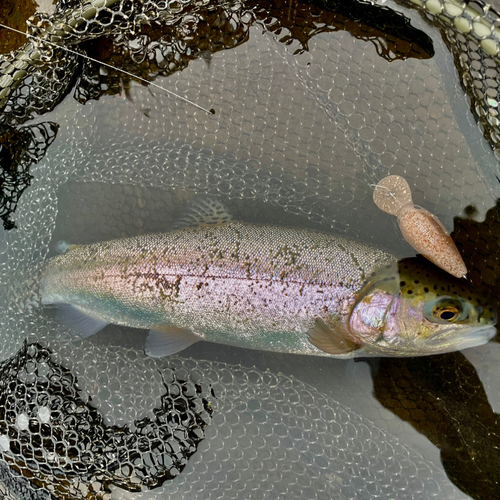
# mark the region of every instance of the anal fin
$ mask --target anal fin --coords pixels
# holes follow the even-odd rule
[[[347,354],[358,348],[359,346],[349,338],[349,335],[345,328],[339,323],[339,328],[333,329],[320,319],[316,319],[313,327],[308,332],[310,342],[319,349],[327,353],[335,355],[342,354]]]
[[[95,334],[109,324],[107,321],[91,316],[87,313],[70,304],[57,304],[57,310],[56,317],[59,322],[67,326],[71,329],[75,331],[81,336],[85,338]]]
[[[144,351],[146,355],[155,358],[167,356],[178,353],[193,344],[201,340],[201,338],[188,329],[184,328],[180,328],[172,325],[158,325],[150,330],[146,342]]]

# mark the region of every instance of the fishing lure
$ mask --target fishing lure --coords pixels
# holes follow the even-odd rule
[[[410,186],[402,176],[392,175],[383,179],[376,185],[373,196],[375,204],[382,210],[392,215],[397,216],[400,229],[405,240],[419,253],[436,265],[450,274],[459,278],[466,277],[467,269],[462,257],[448,232],[438,218],[427,210],[413,203]]]

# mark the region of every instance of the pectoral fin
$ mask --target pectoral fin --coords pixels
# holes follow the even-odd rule
[[[308,332],[310,342],[319,349],[327,353],[335,355],[340,354],[347,354],[358,348],[359,346],[351,340],[349,334],[343,325],[339,322],[338,328],[333,329],[320,319],[316,319],[313,327]]]
[[[177,353],[202,339],[191,331],[191,330],[170,325],[158,325],[150,330],[146,342],[144,351],[146,355],[155,358],[167,356]]]
[[[194,198],[189,202],[181,216],[173,225],[170,229],[180,229],[186,227],[196,227],[202,225],[215,225],[230,221],[232,216],[228,208],[217,199],[206,196],[199,196]]]
[[[59,322],[67,326],[78,333],[84,338],[95,334],[109,324],[109,323],[99,318],[94,317],[72,305],[68,304],[57,304],[57,310],[56,317]]]

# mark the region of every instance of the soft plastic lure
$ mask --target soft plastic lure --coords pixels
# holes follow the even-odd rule
[[[402,176],[392,175],[381,180],[376,186],[373,196],[375,204],[382,210],[390,214],[397,216],[400,229],[404,238],[414,249],[436,265],[452,275],[460,278],[466,277],[467,268],[459,252],[450,235],[437,217],[422,207],[414,205],[409,184]]]

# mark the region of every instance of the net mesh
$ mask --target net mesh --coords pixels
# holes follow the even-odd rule
[[[497,189],[495,98],[497,57],[494,52],[496,13],[483,7],[477,18],[463,6],[442,1],[419,6],[421,13],[393,5],[383,8],[382,20],[395,8],[411,19],[412,28],[395,18],[411,40],[373,24],[373,4],[359,3],[370,14],[354,23],[337,3],[286,8],[278,3],[253,5],[236,3],[64,2],[52,17],[40,16],[33,20],[30,32],[119,66],[217,111],[213,116],[168,97],[161,91],[136,85],[130,77],[33,40],[4,60],[0,82],[5,152],[17,132],[35,153],[5,153],[11,165],[4,175],[16,187],[6,189],[4,220],[18,227],[0,236],[0,318],[3,397],[10,398],[0,421],[0,490],[11,498],[129,498],[135,488],[134,498],[463,498],[438,467],[393,435],[396,424],[385,415],[377,420],[378,426],[348,407],[312,388],[296,377],[226,363],[177,357],[153,362],[142,354],[144,334],[117,328],[102,334],[118,340],[101,346],[98,340],[77,341],[37,305],[36,287],[42,265],[60,237],[76,244],[167,229],[193,193],[213,193],[227,203],[238,219],[323,228],[373,242],[406,257],[409,252],[391,219],[373,209],[371,185],[387,174],[402,174],[411,184],[415,202],[437,213],[450,230],[452,218],[470,204],[481,214],[493,205]],[[168,430],[180,429],[181,434],[156,444],[170,411],[172,387],[189,387],[195,394],[180,397],[184,406]],[[469,255],[482,254],[487,243],[471,238],[461,240]],[[90,420],[99,439],[93,440],[74,429]],[[475,279],[482,281],[485,268],[471,260]],[[89,449],[98,467],[83,460]],[[59,420],[46,422],[48,407]],[[470,103],[465,101],[459,82],[464,83]],[[479,116],[480,131],[468,110]],[[119,453],[139,453],[122,460]],[[316,370],[314,360],[303,371]],[[127,334],[135,338],[126,349]],[[27,383],[19,374],[34,376]],[[54,340],[67,335],[67,344]]]
[[[251,76],[256,74],[258,105],[243,122],[234,115],[251,103],[252,97],[225,92],[209,126],[193,125],[177,105],[156,94],[152,99],[142,93],[138,108],[145,118],[133,117],[134,126],[152,131],[153,123],[171,140],[168,150],[171,183],[190,186],[236,197],[254,198],[257,192],[295,214],[303,213],[310,221],[347,232],[353,225],[347,214],[333,215],[330,206],[335,202],[362,221],[377,234],[381,226],[366,205],[353,207],[355,198],[368,198],[371,184],[388,174],[413,176],[416,203],[431,202],[448,223],[469,202],[483,211],[491,206],[496,162],[483,147],[471,149],[471,141],[478,141],[477,135],[465,141],[463,129],[472,127],[457,120],[457,110],[457,88],[444,69],[426,61],[438,42],[399,18],[391,20],[411,41],[382,33],[371,10],[356,24],[341,17],[346,14],[336,3],[326,3],[328,9],[315,6],[296,6],[288,16],[278,16],[285,6],[226,4],[159,4],[154,8],[141,3],[139,8],[151,13],[151,19],[143,16],[134,2],[60,4],[55,15],[31,22],[39,28],[36,34],[83,51],[87,40],[89,52],[146,79],[171,75],[197,59],[208,60],[216,52],[246,43],[251,26],[263,26],[280,42],[257,50],[258,60],[244,57],[234,63],[237,85],[248,89]],[[76,68],[76,57],[44,43],[31,41],[5,61],[2,98],[4,107],[2,118],[5,129],[51,109],[63,98]],[[469,96],[473,112],[481,115],[482,131],[495,149],[497,104],[493,97],[497,83],[495,58],[477,42],[455,30],[427,8],[426,13],[438,27],[459,63],[458,69]],[[74,95],[81,103],[105,94],[130,95],[130,78],[86,59]],[[200,178],[185,180],[192,170],[204,169],[199,160],[187,173],[185,166],[189,159],[201,156],[206,145],[218,164],[229,163],[226,175],[223,167],[213,174],[206,167]],[[203,97],[225,86],[232,69],[213,67],[221,75],[202,89],[189,88],[188,96],[203,103]],[[339,31],[338,41],[345,49],[330,53],[326,37],[317,36],[328,31]],[[425,57],[412,65],[381,64],[380,53],[388,60]],[[261,137],[259,123],[282,123],[274,137],[269,133]],[[279,83],[276,77],[288,82],[281,96],[262,97]],[[299,120],[294,124],[290,102],[303,102]],[[475,24],[494,23],[494,10],[480,15]],[[373,53],[355,40],[372,40],[378,49]],[[178,133],[164,121],[165,114],[175,116]],[[316,145],[336,144],[334,156],[324,147],[317,156]],[[281,68],[273,69],[276,50],[281,50]],[[303,131],[314,126],[316,144]],[[392,10],[385,7],[378,14],[383,21]],[[182,141],[190,145],[176,153],[176,142]],[[371,4],[360,3],[359,13],[375,7]],[[334,157],[337,176],[329,176]],[[309,170],[299,173],[297,166],[307,163]],[[234,170],[235,158],[245,161]],[[81,20],[76,34],[73,19]],[[476,162],[483,164],[483,172],[477,172]],[[104,32],[109,38],[93,41]],[[484,40],[494,40],[494,29]],[[234,155],[224,159],[224,150]],[[310,38],[316,41],[309,49]]]
[[[12,229],[15,225],[11,218],[11,214],[15,211],[21,195],[30,184],[32,178],[29,172],[31,165],[36,163],[44,157],[48,148],[55,138],[58,128],[57,124],[50,122],[38,124],[38,125],[14,128],[0,138],[0,149],[2,167],[0,173],[1,196],[0,205],[0,217],[6,230]]]
[[[202,436],[197,453],[191,457],[186,468],[160,488],[137,493],[134,498],[194,498],[200,495],[210,498],[255,498],[268,495],[279,497],[322,499],[334,498],[432,498],[453,497],[453,492],[418,454],[349,409],[293,378],[223,363],[205,362],[174,357],[160,363],[147,360],[141,369],[156,367],[157,373],[153,380],[146,380],[133,365],[139,360],[136,351],[118,348],[112,355],[103,348],[86,346],[83,359],[72,358],[81,348],[77,342],[46,348],[37,343],[27,344],[18,355],[3,365],[2,382],[12,388],[9,405],[12,409],[1,416],[0,452],[11,468],[8,476],[28,476],[32,487],[43,486],[56,498],[110,498],[109,484],[121,485],[120,489],[112,488],[112,498],[128,498],[125,490],[137,490],[141,484],[161,484],[162,472],[180,470]],[[128,390],[149,400],[137,414],[139,406],[125,402]],[[116,368],[94,377],[111,358]],[[116,425],[121,422],[136,418],[131,430]],[[61,357],[72,365],[70,370],[59,365]],[[114,399],[109,395],[115,388]]]
[[[163,370],[162,375],[164,390],[159,407],[154,409],[154,419],[146,418],[134,421],[133,432],[125,426],[106,426],[98,410],[81,398],[77,381],[71,373],[53,361],[51,352],[37,344],[26,345],[13,359],[3,365],[1,373],[1,446],[4,458],[14,471],[29,478],[33,485],[44,488],[59,498],[104,498],[110,493],[109,484],[117,485],[130,491],[139,491],[142,485],[156,487],[180,474],[202,437],[212,414],[210,389],[202,381],[192,382],[197,374],[177,373],[173,370]]]
[[[492,410],[478,373],[462,353],[454,353],[444,357],[440,356],[426,358],[420,361],[413,359],[404,364],[399,360],[387,360],[376,375],[374,382],[375,393],[380,402],[427,436],[441,451],[441,459],[448,476],[468,495],[473,498],[494,498],[498,493],[498,445],[500,438],[497,431],[500,417]],[[470,475],[458,478],[464,470],[475,471]],[[477,481],[478,477],[491,478],[486,481]],[[421,418],[425,415],[432,416],[431,418]],[[440,385],[442,390],[436,390]],[[455,415],[460,415],[458,421]]]

